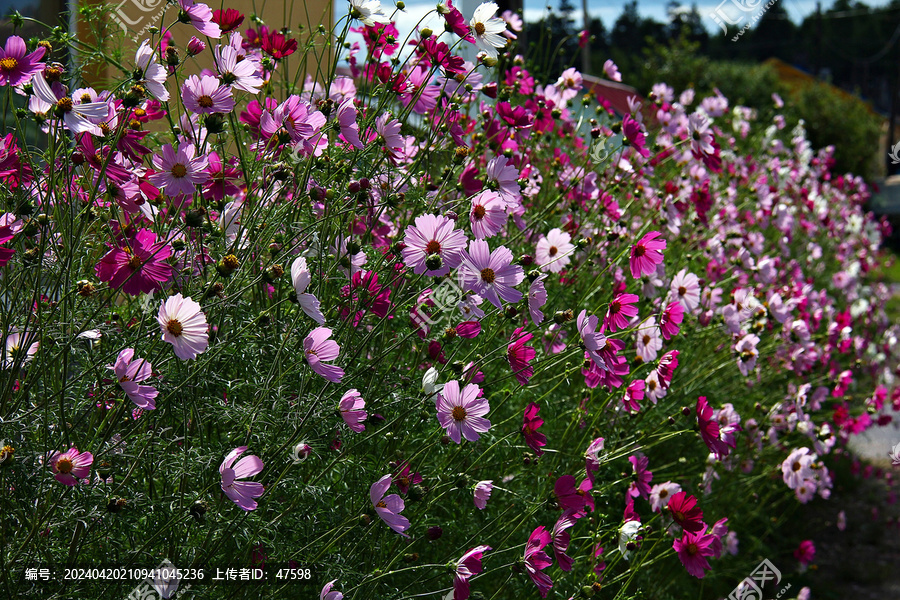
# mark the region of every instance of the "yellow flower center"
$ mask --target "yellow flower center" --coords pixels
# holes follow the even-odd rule
[[[482,279],[485,283],[492,284],[495,280],[495,274],[493,270],[489,268],[486,268],[481,271],[481,275]]]
[[[480,22],[479,22],[474,25],[474,28],[477,35],[482,35],[485,33],[485,29],[486,29],[484,24]]]
[[[462,421],[466,419],[467,413],[465,408],[461,406],[454,407],[452,412],[452,416],[455,421]]]
[[[187,168],[182,164],[178,163],[173,165],[170,172],[173,176],[177,178],[181,178],[185,177],[187,173]]]
[[[18,60],[11,57],[7,57],[0,60],[0,67],[3,71],[10,72],[14,70],[18,67]]]
[[[166,326],[167,331],[176,337],[181,335],[183,328],[182,324],[176,319],[170,319]]]
[[[66,458],[62,458],[57,461],[56,466],[58,472],[63,474],[67,474],[71,473],[74,467],[73,463],[70,459]]]
[[[208,95],[201,95],[197,100],[199,106],[203,108],[211,108],[214,103],[212,98]]]

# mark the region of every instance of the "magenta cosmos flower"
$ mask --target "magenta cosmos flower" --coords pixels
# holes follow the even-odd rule
[[[172,268],[166,261],[172,254],[171,248],[164,242],[158,242],[155,233],[146,229],[140,229],[135,236],[127,241],[127,245],[110,250],[95,266],[95,272],[99,280],[108,282],[111,288],[118,289],[127,294],[136,296],[140,294],[162,289],[162,285],[172,277]]]
[[[561,570],[567,572],[571,571],[574,560],[566,554],[570,544],[571,538],[567,530],[575,525],[578,519],[584,514],[573,510],[568,510],[561,515],[551,531],[552,547],[557,563]]]
[[[670,498],[667,506],[673,519],[686,531],[696,533],[702,532],[707,528],[703,521],[703,513],[697,504],[697,499],[683,491],[679,491]]]
[[[404,501],[397,494],[385,495],[392,482],[392,475],[389,474],[384,476],[372,485],[370,489],[370,499],[375,510],[379,517],[392,529],[403,536],[409,538],[408,534],[404,533],[410,526],[409,520],[405,517],[399,514],[405,507]]]
[[[648,233],[631,248],[630,266],[632,277],[637,279],[644,275],[649,275],[655,271],[657,265],[663,262],[663,254],[661,251],[666,248],[666,241],[663,239],[659,240],[655,239],[663,235],[659,232],[654,231]]]
[[[57,481],[67,486],[74,486],[78,483],[78,479],[85,479],[89,478],[90,472],[90,468],[93,462],[93,455],[88,452],[79,452],[75,446],[64,452],[55,452],[50,458],[49,463]]]
[[[339,354],[340,347],[335,341],[330,339],[332,332],[331,328],[317,327],[304,340],[304,351],[307,363],[318,374],[327,380],[334,383],[340,382],[344,374],[344,370],[337,366],[325,363],[336,360]]]
[[[609,305],[607,314],[604,320],[604,325],[609,331],[614,332],[627,327],[631,319],[638,314],[638,309],[635,305],[639,300],[638,295],[627,293],[617,295]]]
[[[364,431],[365,427],[364,422],[369,415],[363,410],[365,407],[365,401],[356,389],[351,389],[344,393],[339,403],[339,411],[344,421],[351,430],[358,433]]]
[[[443,216],[423,215],[416,218],[415,225],[407,227],[403,242],[405,246],[402,251],[403,262],[418,275],[425,274],[435,277],[446,275],[460,265],[465,248],[467,237],[462,231],[454,229],[454,222]]]
[[[47,50],[42,46],[37,47],[34,52],[27,54],[27,49],[24,39],[18,36],[12,36],[6,40],[5,48],[0,48],[0,85],[18,86],[26,83],[37,73],[42,71],[45,65],[40,62]]]
[[[653,474],[649,470],[649,458],[641,453],[636,453],[628,458],[633,467],[633,473],[634,479],[629,490],[629,495],[633,497],[640,496],[647,499],[651,490],[650,483],[653,478]]]
[[[205,352],[208,346],[208,324],[199,304],[189,297],[185,299],[180,293],[166,299],[161,305],[158,315],[158,321],[161,327],[164,341],[171,344],[177,357],[183,360],[190,360]]]
[[[552,564],[550,557],[542,549],[551,542],[551,536],[542,525],[533,531],[526,545],[524,556],[524,565],[529,576],[537,587],[542,598],[546,597],[553,584],[552,579],[542,571]]]
[[[477,384],[468,384],[461,391],[457,380],[451,380],[444,385],[436,400],[436,405],[439,422],[453,441],[460,444],[463,437],[469,441],[477,441],[482,433],[489,431],[491,427],[490,421],[484,417],[490,409],[487,399],[483,396],[479,397],[481,390]]]
[[[733,433],[735,429],[733,425],[728,425],[728,431],[723,431],[715,417],[714,411],[707,401],[706,397],[699,397],[697,402],[696,411],[701,437],[711,452],[715,454],[717,458],[722,459],[729,454],[731,449],[735,447],[736,443],[735,437]]]
[[[171,144],[167,144],[162,147],[162,157],[154,155],[152,159],[153,165],[159,172],[150,175],[148,181],[170,196],[174,196],[178,194],[193,195],[196,186],[205,184],[209,181],[208,166],[208,160],[203,156],[195,157],[196,152],[193,144],[189,142],[181,142],[177,152]]]
[[[484,544],[468,550],[457,562],[454,574],[454,593],[453,600],[467,600],[470,595],[469,579],[482,571],[482,560],[483,554],[492,548]]]
[[[528,405],[523,415],[522,433],[525,438],[526,444],[539,456],[543,455],[542,447],[546,445],[547,440],[545,435],[537,430],[543,425],[544,420],[537,415],[541,408],[533,402]]]
[[[146,410],[152,410],[156,408],[154,400],[159,392],[152,386],[139,385],[141,382],[152,376],[152,364],[145,359],[134,357],[134,348],[126,348],[120,352],[114,365],[108,365],[109,368],[114,370],[119,385],[130,399],[140,408]]]
[[[213,12],[206,4],[200,3],[195,3],[194,0],[179,0],[181,10],[179,16],[179,20],[184,23],[190,23],[202,34],[212,38],[220,38],[222,34],[221,29],[213,20]]]
[[[230,86],[220,84],[219,79],[211,76],[204,76],[190,75],[182,86],[182,96],[185,107],[190,111],[197,114],[229,113],[233,110],[235,105]]]
[[[461,287],[486,299],[499,309],[501,305],[501,299],[510,303],[518,303],[524,295],[514,287],[524,280],[524,271],[521,266],[512,264],[513,256],[508,248],[501,246],[491,252],[487,242],[480,240],[472,240],[469,244],[468,252],[464,252],[462,264],[460,265],[459,276]]]
[[[534,367],[529,363],[536,357],[536,352],[534,348],[524,345],[532,339],[533,335],[527,332],[523,333],[524,328],[517,328],[512,335],[513,342],[508,345],[507,350],[507,355],[509,363],[520,385],[526,385],[534,373]]]
[[[221,487],[224,493],[243,510],[248,511],[256,509],[258,505],[254,499],[264,494],[264,486],[258,482],[240,481],[239,480],[256,475],[263,469],[264,463],[256,455],[250,455],[243,458],[235,464],[235,460],[247,450],[247,446],[241,446],[232,450],[225,458],[219,469],[221,476]]]
[[[678,556],[688,573],[698,578],[703,578],[706,570],[712,570],[706,558],[714,555],[713,544],[718,539],[714,534],[702,533],[693,533],[685,530],[681,539],[674,541],[673,546]],[[707,529],[704,524],[703,530]]]

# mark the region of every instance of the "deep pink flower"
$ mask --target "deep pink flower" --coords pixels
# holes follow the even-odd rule
[[[803,565],[807,565],[814,560],[816,549],[812,540],[803,540],[793,554],[796,559]]]
[[[111,289],[119,289],[124,293],[136,296],[162,289],[162,284],[169,281],[172,276],[172,268],[166,261],[172,254],[171,247],[164,242],[157,242],[157,237],[151,230],[141,229],[131,238],[127,239],[124,246],[111,249],[95,266],[95,272],[99,280],[109,282]]]
[[[108,365],[109,368],[114,370],[119,385],[130,399],[140,408],[146,410],[152,410],[156,409],[154,400],[159,392],[152,386],[138,385],[143,381],[152,376],[152,364],[145,359],[134,357],[134,348],[126,348],[120,352],[114,365]]]
[[[627,327],[631,319],[638,314],[638,309],[635,305],[639,300],[638,295],[627,293],[617,295],[609,305],[607,314],[604,320],[604,325],[609,331],[614,332]]]
[[[289,38],[282,34],[274,31],[266,31],[261,37],[261,49],[274,59],[278,60],[286,57],[294,53],[298,47],[297,39]]]
[[[459,444],[462,438],[473,442],[479,439],[481,433],[489,431],[491,427],[490,421],[484,417],[490,409],[487,399],[483,395],[479,395],[481,390],[477,384],[467,384],[461,391],[458,380],[452,380],[445,383],[436,400],[436,405],[439,422],[453,441]]]
[[[407,494],[409,490],[410,485],[421,483],[423,479],[422,475],[417,472],[411,472],[411,468],[408,460],[401,463],[398,473],[394,476],[393,480],[402,494]]]
[[[550,577],[541,571],[552,565],[552,561],[543,548],[551,542],[551,534],[547,532],[543,526],[539,526],[531,534],[525,548],[524,557],[524,565],[529,576],[536,586],[542,598],[545,598],[552,587],[553,583]]]
[[[481,545],[469,550],[457,561],[454,573],[454,600],[467,600],[470,595],[469,579],[482,571],[482,558],[483,554],[492,548],[486,545]]]
[[[415,225],[407,227],[403,242],[405,246],[401,252],[405,265],[413,270],[417,276],[427,272],[428,276],[439,277],[445,275],[459,266],[462,260],[467,239],[465,233],[454,228],[454,222],[445,216],[423,215],[415,218]]]
[[[644,157],[649,157],[650,152],[646,145],[645,135],[642,131],[640,122],[632,118],[630,114],[626,114],[623,120],[622,129],[624,136],[628,143],[640,154]]]
[[[222,34],[220,27],[213,20],[213,12],[206,4],[196,3],[192,0],[178,0],[181,10],[179,17],[180,22],[190,23],[202,34],[212,38],[220,38]]]
[[[636,497],[640,496],[645,499],[649,498],[650,488],[650,483],[653,478],[653,474],[648,470],[649,458],[641,453],[636,453],[628,458],[633,467],[633,471],[634,479],[629,490],[629,495]]]
[[[534,348],[524,344],[533,338],[532,334],[527,332],[523,334],[524,328],[517,328],[512,335],[513,342],[508,345],[507,352],[508,360],[518,382],[522,385],[526,385],[534,373],[534,368],[529,362],[535,358],[536,353]]]
[[[679,491],[671,497],[666,505],[673,519],[686,531],[697,533],[705,530],[706,526],[703,522],[703,513],[697,505],[697,499],[683,491]]]
[[[655,272],[657,265],[662,263],[664,258],[662,252],[666,247],[666,241],[663,239],[657,240],[662,234],[656,231],[651,231],[644,236],[631,248],[630,265],[631,273],[633,278],[637,279],[644,275],[648,275]]]
[[[90,468],[93,462],[93,455],[88,452],[79,452],[75,446],[64,452],[55,452],[50,458],[49,463],[52,470],[57,481],[67,486],[75,486],[79,479],[88,479],[90,475]]]
[[[455,327],[456,334],[461,338],[472,339],[478,336],[481,331],[481,324],[477,321],[467,321],[461,323]]]
[[[703,578],[706,570],[712,570],[706,558],[715,555],[711,545],[718,539],[714,534],[685,532],[680,540],[675,540],[673,546],[688,573],[698,578]],[[704,524],[703,529],[707,529]]]
[[[344,320],[350,315],[351,309],[355,309],[353,320],[353,325],[357,327],[367,311],[381,318],[386,317],[390,307],[390,298],[391,289],[378,284],[378,274],[373,271],[366,271],[358,270],[352,275],[350,284],[341,288],[341,296],[351,302],[350,307],[344,306],[341,311],[341,316]]]
[[[679,301],[674,301],[667,305],[660,318],[659,326],[663,336],[666,340],[670,339],[679,333],[680,329],[680,324],[683,320],[684,314],[684,308]]]
[[[225,458],[219,469],[221,476],[221,487],[226,496],[244,510],[249,511],[256,509],[258,505],[254,499],[264,494],[264,486],[258,482],[240,481],[242,479],[256,475],[263,469],[264,463],[256,455],[249,455],[242,458],[235,464],[236,459],[247,450],[247,446],[241,446],[232,450]]]
[[[45,66],[41,61],[47,49],[39,45],[34,52],[27,54],[27,47],[23,38],[14,35],[9,37],[5,43],[5,48],[0,48],[0,86],[16,86],[28,83],[35,74],[42,71]]]
[[[491,252],[487,242],[482,240],[470,240],[468,252],[464,251],[459,271],[459,280],[462,288],[475,293],[492,303],[497,308],[501,308],[501,299],[510,303],[517,303],[522,299],[523,293],[514,288],[524,280],[524,271],[522,267],[513,263],[513,256],[508,248],[501,246]]]
[[[376,482],[370,487],[370,500],[378,516],[392,529],[404,537],[409,538],[408,534],[404,533],[411,525],[409,520],[405,517],[399,514],[404,510],[405,506],[404,502],[398,494],[385,495],[391,484],[393,477],[389,474],[384,476]]]
[[[334,361],[338,358],[340,347],[334,340],[329,339],[332,334],[332,329],[325,327],[317,327],[304,340],[304,352],[306,360],[312,370],[330,382],[337,383],[341,381],[345,371],[338,366],[326,363]]]
[[[523,421],[522,432],[525,438],[526,444],[539,456],[543,455],[542,447],[546,445],[547,439],[545,435],[537,431],[543,425],[544,420],[537,416],[540,408],[536,403],[531,402],[526,409],[523,416]]]
[[[447,0],[438,6],[438,12],[443,15],[446,22],[446,26],[456,35],[473,44],[475,41],[471,28],[458,8],[454,7],[451,0]]]
[[[593,486],[591,481],[588,477],[576,487],[574,475],[562,475],[555,483],[554,488],[554,492],[560,507],[564,510],[568,510],[581,511],[588,507],[593,511],[594,507],[594,502],[590,492]]]
[[[218,9],[213,11],[212,21],[219,26],[222,33],[226,34],[238,29],[245,19],[245,15],[235,9],[230,8],[228,9]]]
[[[623,403],[628,411],[633,412],[640,412],[640,405],[637,403],[644,398],[644,391],[646,384],[645,380],[638,379],[631,382],[627,388],[623,399]]]
[[[681,352],[677,350],[673,350],[668,352],[661,358],[656,370],[658,381],[661,387],[665,389],[668,389],[675,371],[679,364],[677,357]]]
[[[365,420],[369,417],[365,410],[365,402],[362,397],[356,389],[351,389],[344,393],[339,403],[339,411],[343,420],[352,431],[359,433],[365,430]]]
[[[190,360],[195,358],[206,350],[208,346],[208,324],[200,305],[189,297],[185,298],[180,293],[166,299],[161,304],[158,314],[158,319],[161,329],[163,341],[172,344],[176,356],[182,360]]]
[[[560,517],[555,524],[551,533],[552,546],[555,558],[560,569],[566,572],[570,572],[573,565],[573,559],[566,554],[570,543],[570,535],[566,530],[574,526],[576,522],[583,514],[577,511],[571,510],[566,510]]]
[[[713,409],[708,404],[706,398],[701,396],[698,399],[696,410],[701,437],[711,452],[715,454],[720,460],[727,456],[730,452],[731,448],[735,447],[736,443],[732,435],[723,440],[721,430],[718,422],[715,418]]]
[[[206,170],[208,166],[208,159],[204,156],[195,157],[196,152],[193,142],[182,142],[176,152],[171,144],[167,144],[162,147],[162,157],[154,155],[152,159],[153,165],[159,171],[148,177],[149,182],[170,196],[181,194],[192,196],[197,185],[203,185],[209,181],[209,175]]]

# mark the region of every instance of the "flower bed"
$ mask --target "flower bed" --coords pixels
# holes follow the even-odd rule
[[[890,290],[870,277],[886,227],[864,214],[869,189],[859,177],[829,171],[831,149],[812,150],[801,123],[765,122],[720,95],[703,98],[662,85],[622,118],[581,92],[581,74],[569,68],[554,82],[536,82],[511,45],[521,21],[484,3],[468,21],[449,2],[437,6],[449,33],[418,30],[404,42],[379,2],[354,0],[333,33],[341,44],[361,21],[365,47],[347,42],[349,70],[306,79],[290,66],[298,41],[259,24],[241,35],[242,15],[180,0],[182,24],[143,41],[125,77],[105,90],[90,88],[46,54],[51,47],[9,38],[0,65],[8,103],[16,93],[28,99],[3,141],[1,172],[6,213],[0,218],[4,346],[1,391],[4,586],[21,592],[93,599],[129,590],[161,563],[185,570],[181,580],[155,573],[160,596],[223,597],[216,570],[263,569],[267,582],[227,588],[234,597],[411,598],[688,597],[749,586],[759,561],[790,555],[804,565],[814,560],[814,540],[794,541],[790,516],[798,505],[827,500],[833,483],[830,465],[851,435],[890,422],[897,329],[882,312]],[[132,569],[123,578],[83,577],[63,582],[62,565]],[[190,57],[212,53],[216,71],[198,70]],[[482,52],[476,66],[457,54],[472,43]],[[40,564],[56,570],[48,580],[27,577]]]

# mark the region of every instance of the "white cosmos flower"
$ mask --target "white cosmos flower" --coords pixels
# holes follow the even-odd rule
[[[356,18],[367,26],[374,27],[376,23],[381,23],[385,24],[390,23],[390,18],[383,14],[381,6],[380,0],[349,0],[351,7],[351,17]]]
[[[477,47],[486,52],[491,57],[495,59],[498,55],[497,49],[505,47],[507,39],[502,34],[506,31],[507,25],[505,21],[494,16],[499,6],[493,2],[485,2],[476,8],[470,23]]]

